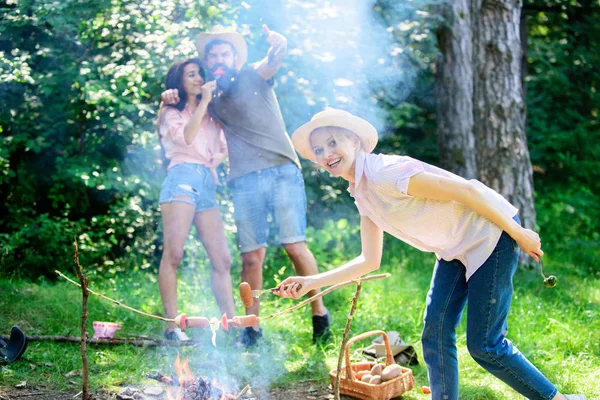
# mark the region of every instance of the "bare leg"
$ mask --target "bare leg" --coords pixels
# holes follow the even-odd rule
[[[161,210],[163,226],[163,239],[164,247],[161,259],[158,277],[159,288],[164,309],[167,318],[174,319],[177,315],[177,270],[183,256],[184,246],[194,217],[195,207],[190,204],[181,202],[161,203]],[[168,331],[172,331],[177,325],[173,322],[168,322]]]
[[[313,275],[319,273],[316,261],[305,242],[304,241],[290,244],[282,244],[294,266],[296,273],[301,276]],[[322,316],[328,313],[321,297],[311,303],[312,311],[312,315]],[[319,293],[321,290],[313,290],[308,293],[309,296],[313,296]]]
[[[233,301],[232,286],[230,271],[231,259],[227,244],[222,218],[218,209],[214,209],[195,213],[194,221],[199,237],[205,248],[212,266],[211,273],[211,284],[212,290],[220,310],[231,319],[235,314]]]
[[[266,252],[266,248],[261,248],[259,249],[248,252],[242,254],[243,263],[242,270],[242,280],[248,283],[252,289],[263,289],[263,283],[262,268],[264,259]],[[254,303],[252,307],[246,309],[246,314],[252,314],[259,315],[260,302],[259,299],[254,299]],[[254,330],[258,330],[258,325],[253,326]]]

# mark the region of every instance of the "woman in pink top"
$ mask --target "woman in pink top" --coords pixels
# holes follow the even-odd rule
[[[177,270],[183,255],[186,238],[193,223],[206,250],[212,266],[211,279],[212,290],[220,310],[231,318],[234,314],[230,268],[230,256],[216,197],[217,175],[215,170],[226,155],[225,140],[219,124],[208,114],[207,109],[216,86],[215,81],[205,83],[200,59],[190,59],[174,64],[168,71],[166,82],[167,89],[178,89],[180,102],[174,105],[164,105],[160,113],[158,127],[161,143],[170,162],[167,176],[162,186],[160,196],[164,246],[158,277],[161,296],[167,318],[175,318],[177,314]],[[165,338],[181,341],[190,339],[171,321],[165,333]]]
[[[312,120],[296,130],[292,136],[293,143],[300,155],[317,163],[334,176],[347,180],[361,217],[362,255],[332,271],[311,276],[287,278],[279,285],[281,297],[299,298],[312,290],[360,277],[379,268],[382,256],[383,232],[387,232],[421,250],[436,253],[437,259],[427,300],[422,343],[433,399],[458,399],[458,368],[455,329],[459,324],[465,304],[469,302],[467,321],[467,347],[473,358],[487,370],[529,399],[586,399],[583,395],[564,395],[525,358],[507,338],[507,318],[513,291],[512,278],[517,266],[520,249],[538,261],[543,254],[539,234],[521,227],[517,216],[518,210],[496,192],[475,180],[468,181],[449,172],[405,156],[372,154],[378,138],[375,128],[366,121],[341,110],[327,110],[315,115]]]

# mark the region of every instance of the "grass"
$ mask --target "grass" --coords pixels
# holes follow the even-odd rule
[[[255,388],[284,387],[305,379],[326,386],[329,370],[335,367],[342,335],[354,290],[348,286],[326,296],[325,301],[333,316],[334,342],[324,347],[311,345],[311,327],[308,308],[262,323],[266,339],[259,358],[245,354],[234,348],[235,334],[217,333],[217,348],[212,348],[210,332],[191,331],[201,345],[194,348],[139,348],[131,346],[90,346],[88,352],[90,364],[90,389],[102,388],[117,391],[124,386],[156,385],[144,375],[153,372],[174,374],[172,364],[178,353],[189,358],[192,371],[217,378],[224,383],[240,388],[248,382]],[[558,276],[559,284],[554,290],[545,288],[537,271],[519,269],[515,278],[515,293],[509,320],[509,337],[526,356],[564,393],[585,393],[590,400],[600,398],[600,280],[598,269],[575,261],[564,251],[554,259],[545,257],[545,270]],[[352,329],[352,335],[375,329],[399,331],[404,339],[416,347],[421,364],[412,368],[418,385],[428,385],[419,341],[425,302],[434,259],[432,255],[422,254],[395,240],[386,240],[386,255],[380,272],[392,272],[392,278],[364,283]],[[63,280],[30,282],[3,276],[0,280],[0,326],[3,334],[8,334],[11,325],[18,325],[29,335],[79,335],[81,312],[81,297],[79,288]],[[0,367],[0,386],[9,387],[21,382],[58,391],[79,392],[82,376],[69,372],[81,370],[81,355],[78,343],[56,343],[44,341],[30,343],[22,361]],[[162,312],[155,274],[147,271],[128,273],[116,269],[113,274],[100,276],[89,270],[91,288],[133,307],[158,315]],[[477,365],[470,357],[466,348],[464,317],[458,335],[461,399],[518,399],[523,398]],[[179,290],[181,308],[189,315],[219,316],[210,291],[207,269],[201,251],[186,258],[188,267],[182,268]],[[97,297],[89,297],[88,332],[92,335],[91,321],[119,321],[123,326],[116,336],[125,337],[138,335],[161,337],[164,323],[125,310]],[[322,269],[328,269],[357,252],[355,230],[332,245],[315,240],[311,243]],[[266,284],[272,285],[291,272],[288,262],[278,250],[270,249],[265,273]],[[290,307],[293,301],[274,297],[263,297],[263,315]],[[429,399],[414,389],[404,399]],[[239,265],[235,264],[232,271],[235,282],[239,279]],[[238,314],[242,312],[238,292],[234,291]],[[69,265],[63,272],[72,271]],[[368,340],[358,346],[367,346]]]

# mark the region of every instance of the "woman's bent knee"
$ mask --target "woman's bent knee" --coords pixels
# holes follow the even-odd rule
[[[487,364],[497,359],[498,353],[495,358],[494,355],[495,351],[486,347],[485,344],[479,341],[469,340],[467,338],[467,347],[468,351],[471,356],[477,363],[482,364]]]

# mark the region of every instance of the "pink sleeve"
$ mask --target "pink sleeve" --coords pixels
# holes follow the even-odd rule
[[[162,112],[161,121],[159,128],[160,133],[163,139],[171,141],[175,145],[183,147],[191,147],[191,144],[187,144],[185,141],[184,132],[185,127],[188,121],[175,107],[165,107]]]
[[[425,170],[423,165],[420,161],[413,159],[409,157],[401,157],[400,161],[394,165],[394,171],[396,179],[397,179],[395,185],[397,190],[403,194],[407,195],[408,187],[411,177]]]

